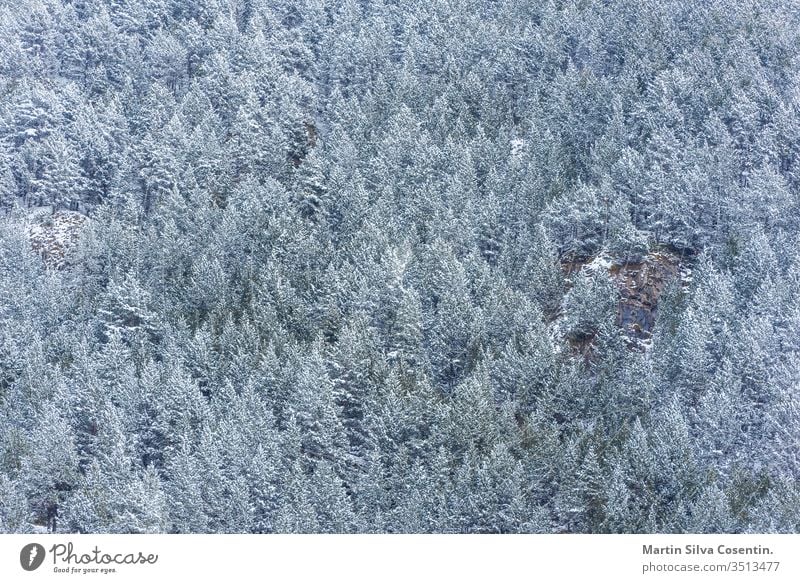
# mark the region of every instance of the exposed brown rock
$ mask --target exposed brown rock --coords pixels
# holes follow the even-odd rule
[[[667,285],[679,275],[680,258],[664,250],[648,254],[640,263],[614,264],[609,271],[619,288],[621,297],[618,309],[618,324],[632,337],[643,339],[650,338],[655,322],[657,308],[660,297]]]
[[[605,269],[616,284],[620,292],[617,316],[617,323],[626,333],[631,340],[631,347],[643,347],[652,336],[660,297],[669,283],[686,275],[680,256],[667,249],[658,249],[650,252],[639,261],[622,262],[612,257],[605,255],[587,258],[573,258],[562,261],[562,270],[568,281],[576,274],[585,269]],[[585,356],[590,352],[593,338],[569,339],[574,351]]]

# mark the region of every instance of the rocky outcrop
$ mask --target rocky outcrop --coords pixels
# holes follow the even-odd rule
[[[664,250],[647,255],[640,263],[629,263],[621,265],[612,265],[610,272],[620,291],[621,296],[618,312],[618,324],[632,337],[643,339],[650,339],[655,322],[659,300],[666,286],[680,275],[681,263],[679,257]]]
[[[87,216],[77,212],[61,210],[51,215],[33,215],[27,229],[27,233],[32,248],[40,255],[47,266],[51,268],[62,269],[68,265],[68,252],[77,245],[81,232],[88,220]]]
[[[619,289],[620,295],[617,312],[617,323],[625,332],[632,348],[645,348],[649,345],[656,322],[659,301],[664,291],[671,281],[679,280],[683,286],[690,278],[690,269],[681,256],[667,249],[658,249],[650,252],[639,260],[631,261],[623,261],[603,253],[596,257],[562,261],[562,269],[568,281],[576,274],[583,270],[605,269]],[[583,346],[580,352],[585,353],[587,348]]]

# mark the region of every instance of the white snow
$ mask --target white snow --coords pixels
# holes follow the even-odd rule
[[[680,268],[678,276],[681,286],[685,289],[689,287],[693,280],[693,273],[690,267],[684,265]]]
[[[583,268],[593,272],[599,270],[597,269],[602,269],[607,271],[611,268],[613,263],[610,257],[604,254],[600,254],[591,261],[584,266]]]
[[[46,263],[53,267],[59,268],[65,265],[65,253],[78,242],[80,232],[88,218],[83,214],[71,211],[59,211],[51,216],[37,211],[29,213],[31,221],[27,226],[27,232],[29,240],[33,249],[41,254]]]

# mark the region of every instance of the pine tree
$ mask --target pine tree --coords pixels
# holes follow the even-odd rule
[[[64,507],[78,483],[79,476],[78,463],[72,430],[54,403],[46,403],[36,419],[36,423],[30,431],[28,440],[31,445],[30,453],[21,460],[20,474],[33,518],[34,524],[45,526],[52,532],[59,531],[62,527],[60,520]]]

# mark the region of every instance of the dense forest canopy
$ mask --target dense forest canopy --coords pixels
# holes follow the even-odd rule
[[[0,532],[149,532],[797,532],[800,523],[800,3],[775,0],[0,0]]]

